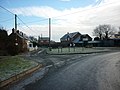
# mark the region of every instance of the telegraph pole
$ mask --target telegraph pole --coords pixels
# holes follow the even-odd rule
[[[17,30],[17,15],[15,13],[15,34]]]
[[[51,39],[51,18],[49,18],[49,48],[51,45],[50,43]]]

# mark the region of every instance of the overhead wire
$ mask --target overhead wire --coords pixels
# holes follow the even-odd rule
[[[62,15],[58,16],[52,17],[53,18],[61,17],[73,14],[86,11],[89,10],[90,10],[98,8],[103,6],[112,4],[116,3],[115,1],[114,3],[110,3],[99,6],[95,7],[92,7],[92,9],[91,8],[87,9],[74,12]],[[36,21],[26,22],[28,23],[41,22],[39,21],[49,20],[47,19],[44,19]],[[1,6],[0,7],[14,15],[16,14],[13,13],[7,9]]]
[[[16,15],[14,13],[0,5],[0,7],[13,15]]]
[[[55,19],[56,18],[65,16],[74,14],[78,13],[83,12],[94,9],[101,7],[103,7],[105,5],[110,5],[115,3],[109,3],[107,4],[106,4],[94,7],[87,9],[82,10],[70,13],[58,16],[52,17],[51,18]],[[18,17],[19,20],[28,28],[32,31],[36,33],[36,32],[31,29],[24,21],[23,23],[23,20]],[[39,22],[44,21],[49,19],[44,19],[36,21],[26,22],[29,23]],[[15,14],[5,8],[1,6],[0,7],[14,15],[15,15]]]
[[[24,20],[20,19],[21,18],[17,16],[18,19],[28,28],[35,33],[37,32],[33,31],[25,22],[22,21]],[[17,15],[15,14],[9,10],[0,5],[1,8],[10,13],[13,15]]]
[[[109,3],[98,6],[94,7],[91,8],[93,9],[90,8],[83,10],[78,11],[66,14],[58,16],[52,17],[50,18],[55,18],[65,16],[77,13],[82,12],[89,10],[95,9],[101,7],[105,6],[106,5],[110,5],[116,3],[117,3],[119,2],[115,2],[113,3]],[[0,7],[14,15],[16,15],[7,9],[1,6]],[[26,22],[28,23],[37,22],[46,20],[48,19],[43,19],[38,21]]]
[[[35,33],[35,34],[39,32],[36,32],[29,27],[21,18],[17,16],[17,17],[27,28]]]
[[[114,3],[107,3],[109,4],[100,5],[102,6],[92,7],[92,9],[91,8],[89,9],[82,10],[70,13],[58,16],[52,17],[53,18],[61,17],[73,14],[86,11],[89,10],[90,10],[95,9],[101,7],[105,5],[109,5]],[[40,20],[28,22],[25,23],[29,23],[40,22],[42,21],[49,20],[47,19],[42,19]],[[16,14],[13,13],[7,9],[1,6],[0,7],[14,15]]]
[[[25,28],[24,28],[20,25],[17,26],[23,30],[28,33],[29,32],[25,31]]]
[[[97,8],[102,7],[106,5],[110,5],[116,3],[116,2],[112,3],[109,3],[102,5],[94,7],[87,9],[82,10],[70,13],[58,16],[52,17],[50,18],[55,19],[56,18],[65,16],[74,14],[82,12],[89,10],[92,10]],[[43,19],[41,20],[29,22],[26,23],[31,23],[44,21],[48,19]],[[82,16],[84,15],[79,15]],[[93,11],[93,13],[94,13],[94,12]]]

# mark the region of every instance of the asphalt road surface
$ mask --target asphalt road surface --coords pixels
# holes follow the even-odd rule
[[[25,86],[25,90],[120,90],[120,52],[115,52],[111,53],[107,53],[99,54],[89,55],[80,58],[77,54],[78,58],[75,58],[75,60],[67,65],[62,67],[63,68],[56,69],[52,71],[42,79],[35,82],[35,83]]]

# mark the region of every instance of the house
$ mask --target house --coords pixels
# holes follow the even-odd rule
[[[109,47],[120,46],[120,41],[119,36],[120,35],[116,34],[115,35],[108,39],[102,39],[101,41],[99,37],[95,37],[94,39],[95,40],[88,43],[90,43],[94,46],[99,47]]]
[[[23,33],[18,30],[16,31],[13,27],[12,32],[8,37],[9,41],[8,40],[8,45],[9,53],[13,55],[24,52],[28,51],[27,45],[28,39],[27,35]]]
[[[61,38],[60,39],[62,46],[68,46],[73,43],[78,43],[81,38],[80,39],[81,35],[79,32],[74,32],[72,33],[68,33],[66,34]]]
[[[119,33],[114,35],[115,38],[119,38],[120,40],[120,32],[117,32]]]
[[[21,33],[18,29],[17,32],[13,27],[12,32],[8,37],[7,31],[3,30],[0,29],[0,55],[8,55],[8,53],[12,55],[16,55],[16,54],[25,52],[34,50],[38,49],[38,47],[33,45],[33,42],[37,41],[35,39],[34,41],[30,39],[27,35],[22,32]]]
[[[7,47],[8,41],[7,43],[8,39],[8,35],[6,30],[2,29],[0,29],[0,56],[3,55],[7,55],[8,54],[7,51]]]
[[[115,47],[113,46],[117,47],[120,46],[120,33],[118,31],[118,34],[114,34],[114,36],[106,40],[101,40],[99,44],[101,45],[99,46],[106,47]]]
[[[35,47],[33,43],[36,42],[36,39],[33,38],[33,40],[27,36],[27,35],[22,32],[18,31],[20,30],[15,31],[15,29],[12,29],[12,33],[8,36],[8,49],[10,54],[15,55],[16,54],[25,52],[30,51],[37,50],[38,48],[36,45]]]
[[[9,48],[10,50],[8,51],[10,51],[17,54],[18,53],[20,53],[30,51],[36,50],[39,48],[35,45],[33,44],[38,42],[37,41],[36,39],[32,37],[32,39],[22,32],[18,30],[16,32],[13,28],[12,31],[12,32],[9,36]],[[13,48],[11,50],[10,46],[11,47]]]
[[[81,46],[87,47],[91,47],[90,41],[91,43],[92,39],[88,34],[82,34],[81,37],[81,39],[79,43],[81,43]]]
[[[87,34],[82,34],[81,37],[81,41],[92,41],[92,38]]]
[[[32,41],[27,41],[27,47],[28,51],[31,51],[39,49],[38,48],[36,45],[35,47]]]
[[[117,47],[119,46],[120,48],[120,32],[117,33],[119,34],[115,34],[113,39],[114,41],[114,46],[118,46]]]
[[[29,36],[29,41],[27,43],[29,52],[30,51],[37,50],[38,48],[38,42],[37,38],[33,37],[34,36]]]
[[[60,39],[61,42],[70,42],[68,43],[77,42],[79,37],[79,40],[81,35],[79,32],[78,32],[74,32],[72,33],[68,33],[66,34],[61,38]]]
[[[7,40],[8,36],[7,31],[0,29],[0,50],[4,50],[6,48]]]
[[[49,44],[49,37],[39,37],[38,42],[40,46],[48,46]]]
[[[87,34],[82,34],[78,32],[74,32],[72,33],[68,33],[66,34],[61,38],[60,39],[62,46],[69,46],[71,43],[73,47],[75,45],[78,46],[82,46],[84,43],[86,45],[88,41],[92,41],[92,38]]]

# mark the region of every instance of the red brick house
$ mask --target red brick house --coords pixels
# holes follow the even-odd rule
[[[40,46],[48,46],[49,44],[49,37],[39,37],[38,42]]]
[[[8,40],[9,44],[8,42],[8,47],[9,53],[15,55],[13,54],[23,53],[21,52],[25,52],[29,49],[27,49],[27,45],[28,37],[24,34],[21,32],[18,31],[20,30],[15,31],[15,29],[12,29],[12,33],[8,36],[9,42]]]
[[[6,30],[2,29],[0,29],[0,55],[7,55],[7,47],[8,41],[7,43],[8,39],[8,35]]]

